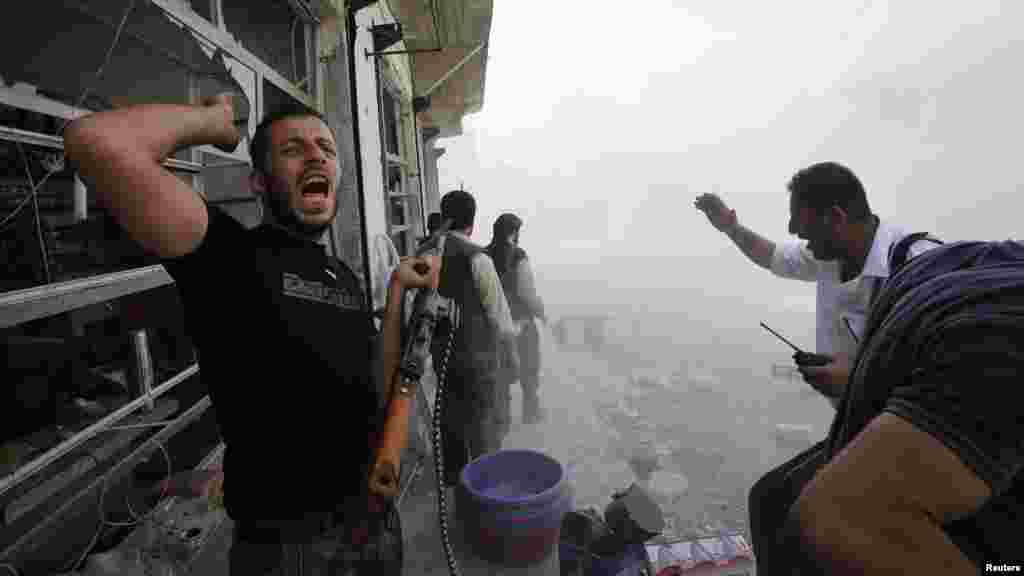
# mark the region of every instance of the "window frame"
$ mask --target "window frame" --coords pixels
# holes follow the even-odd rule
[[[400,87],[396,79],[398,75],[390,61],[385,57],[375,57],[378,99],[378,131],[380,140],[386,222],[386,233],[392,240],[400,256],[411,255],[414,249],[417,226],[414,221],[422,210],[416,210],[413,201],[418,195],[413,188],[413,169],[417,163],[411,156],[414,152],[409,145],[411,110],[411,100]],[[403,214],[402,224],[396,224],[392,215],[394,202],[401,202]],[[395,151],[389,150],[389,117],[394,119]],[[399,193],[394,192],[391,186],[392,174],[396,169],[400,175]],[[392,114],[384,113],[389,103],[392,108]]]

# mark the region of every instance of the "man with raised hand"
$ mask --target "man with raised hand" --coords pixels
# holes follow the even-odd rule
[[[159,256],[181,292],[187,326],[198,350],[202,381],[210,394],[226,448],[224,504],[234,523],[234,539],[229,558],[231,574],[341,574],[355,567],[358,573],[399,573],[400,554],[389,553],[401,545],[378,528],[367,535],[369,470],[382,420],[382,399],[391,396],[381,366],[398,366],[401,290],[427,286],[420,259],[406,259],[392,275],[379,352],[374,352],[375,331],[359,279],[347,265],[327,254],[324,240],[337,211],[340,167],[334,133],[320,115],[302,107],[277,110],[263,119],[251,139],[251,188],[264,204],[264,223],[248,230],[162,166],[162,161],[181,148],[206,144],[233,151],[240,141],[232,96],[221,95],[198,106],[156,104],[135,106],[95,113],[72,122],[65,135],[67,152],[104,206],[137,243]]]

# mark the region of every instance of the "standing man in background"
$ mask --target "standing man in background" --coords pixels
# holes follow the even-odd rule
[[[441,214],[438,212],[433,212],[428,215],[426,224],[427,228],[426,235],[418,240],[418,247],[420,247],[427,242],[427,241],[441,226]]]
[[[506,413],[508,415],[510,384],[518,378],[523,392],[522,418],[524,423],[529,424],[540,422],[543,414],[538,393],[540,374],[540,338],[534,318],[546,321],[543,303],[536,291],[531,267],[526,253],[519,245],[520,229],[523,223],[515,214],[507,213],[498,217],[493,225],[493,238],[486,251],[494,262],[505,292],[513,318],[520,330],[518,341],[520,364],[518,374],[508,369],[503,379],[502,388]]]
[[[890,256],[893,246],[909,235],[902,229],[882,220],[871,212],[863,185],[849,168],[834,162],[821,162],[796,172],[787,186],[790,193],[790,216],[788,231],[804,242],[788,242],[779,246],[741,225],[736,214],[715,194],[704,194],[696,199],[695,207],[704,213],[715,228],[725,233],[752,262],[780,277],[817,283],[816,316],[816,353],[830,357],[830,362],[823,366],[798,366],[805,380],[836,406],[846,387],[852,363],[863,335],[871,303],[890,273]],[[749,499],[751,532],[759,574],[774,574],[788,565],[789,559],[779,556],[774,537],[784,524],[789,507],[799,494],[800,482],[807,480],[824,460],[823,442],[763,476],[752,488]],[[936,246],[935,240],[921,240],[908,247],[910,258]]]
[[[501,432],[505,427],[499,405],[498,390],[499,369],[503,347],[518,369],[517,333],[502,286],[493,262],[484,249],[471,241],[476,211],[476,202],[472,195],[462,189],[448,192],[441,200],[441,222],[452,220],[451,231],[446,240],[442,260],[439,293],[457,304],[459,320],[456,326],[455,346],[447,368],[447,412],[441,421],[446,486],[455,486],[463,467],[477,457],[501,449]],[[435,357],[433,363],[436,368],[442,365],[441,358]],[[434,356],[444,351],[435,346]],[[434,341],[443,346],[442,338]]]

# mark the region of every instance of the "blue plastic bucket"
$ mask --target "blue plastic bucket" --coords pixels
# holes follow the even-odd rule
[[[456,495],[456,509],[459,522],[470,548],[477,556],[495,564],[507,566],[529,566],[545,560],[557,549],[562,518],[573,506],[572,488],[560,463],[547,455],[532,450],[503,450],[477,458],[463,469]]]

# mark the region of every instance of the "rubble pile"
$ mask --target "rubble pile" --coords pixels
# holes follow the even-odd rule
[[[734,410],[723,391],[716,389],[713,373],[699,366],[693,368],[697,376],[689,376],[690,366],[677,366],[671,371],[662,366],[647,365],[631,373],[611,368],[606,360],[581,350],[545,350],[545,365],[540,395],[549,415],[542,424],[520,425],[521,392],[513,385],[513,429],[504,444],[505,448],[540,448],[565,464],[575,486],[576,508],[598,506],[635,481],[646,488],[665,512],[667,538],[716,534],[722,530],[744,531],[746,523],[746,495],[750,479],[724,470],[732,445]],[[629,462],[643,453],[649,455],[656,463],[648,478],[640,478]]]

